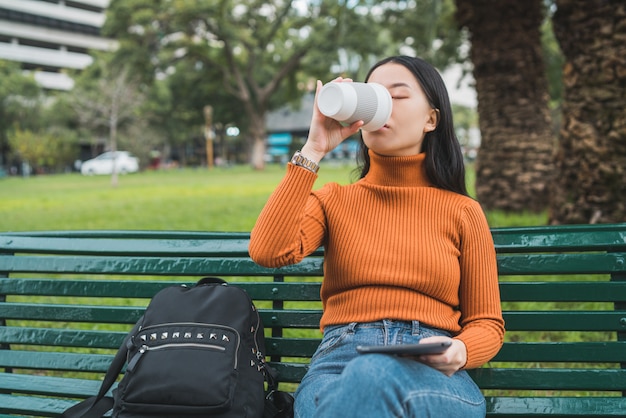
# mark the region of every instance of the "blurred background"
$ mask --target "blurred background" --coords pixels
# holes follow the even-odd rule
[[[386,56],[400,54],[422,57],[440,69],[450,93],[458,138],[475,179],[475,194],[486,210],[547,212],[550,223],[602,223],[626,221],[626,4],[620,0],[410,0],[406,1],[368,0],[0,0],[0,177],[66,174],[110,174],[115,186],[118,173],[196,167],[207,168],[243,165],[260,172],[271,164],[284,164],[305,140],[312,110],[315,80],[328,81],[339,75],[361,81],[372,64]],[[357,138],[348,140],[325,160],[354,161]]]

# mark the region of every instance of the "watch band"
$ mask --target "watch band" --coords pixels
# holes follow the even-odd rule
[[[303,167],[314,173],[317,173],[319,169],[319,165],[313,161],[302,155],[300,151],[296,151],[291,160],[291,163],[297,166]]]

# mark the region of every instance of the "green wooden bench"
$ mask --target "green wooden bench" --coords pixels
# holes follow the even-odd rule
[[[322,270],[321,252],[294,266],[278,269],[265,269],[252,262],[247,255],[248,233],[212,233],[101,231],[0,233],[0,416],[56,416],[79,399],[93,395],[125,333],[141,314],[150,297],[166,285],[191,283],[206,275],[218,275],[245,288],[257,303],[268,332],[267,353],[287,390],[293,390],[306,371],[307,363],[319,341],[318,323],[320,316],[319,283]],[[496,229],[493,233],[497,249],[504,312],[507,328],[507,341],[493,362],[471,373],[486,394],[489,417],[584,416],[626,416],[626,224]]]

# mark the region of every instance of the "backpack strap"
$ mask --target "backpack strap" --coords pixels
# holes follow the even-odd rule
[[[114,399],[109,396],[105,396],[116,380],[122,370],[127,358],[129,349],[128,345],[132,337],[140,329],[143,316],[134,326],[124,339],[105,375],[99,390],[96,396],[90,397],[66,410],[61,416],[63,418],[101,418],[105,413],[113,408],[114,404]]]

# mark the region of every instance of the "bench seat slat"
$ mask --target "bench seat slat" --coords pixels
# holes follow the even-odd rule
[[[616,411],[626,411],[626,398],[618,397],[513,397],[487,396],[487,417],[511,418],[550,417],[602,417],[606,418],[620,416]]]
[[[564,368],[560,369],[548,368],[537,369],[493,368],[481,368],[468,371],[472,377],[482,389],[542,390],[574,390],[621,391],[626,390],[626,377],[621,369],[580,369]]]
[[[88,274],[143,275],[166,276],[178,275],[183,276],[202,276],[209,272],[213,275],[240,276],[273,276],[277,275],[300,276],[318,276],[322,274],[322,258],[308,258],[296,265],[272,269],[262,267],[246,257],[221,259],[217,258],[193,257],[178,257],[172,258],[150,257],[144,258],[140,257],[72,256],[54,257],[54,261],[46,260],[47,257],[26,255],[17,257],[11,257],[3,263],[2,271],[9,273],[45,273]]]

